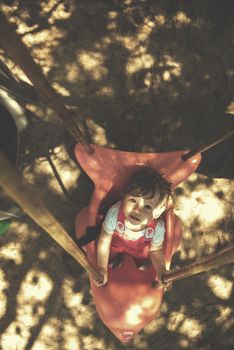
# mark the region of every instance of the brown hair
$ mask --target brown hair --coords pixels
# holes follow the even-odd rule
[[[159,204],[165,200],[167,201],[172,193],[171,189],[171,185],[161,174],[157,172],[153,169],[149,167],[145,166],[136,171],[129,180],[126,186],[125,190],[124,195],[130,194],[130,195],[138,197],[139,196],[150,199],[156,196],[156,199]]]

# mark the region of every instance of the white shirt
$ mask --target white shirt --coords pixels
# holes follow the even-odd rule
[[[103,229],[104,229],[106,233],[113,235],[114,232],[116,228],[117,224],[118,215],[121,203],[122,202],[118,202],[109,209],[103,223]],[[155,231],[151,239],[151,246],[156,247],[157,247],[161,246],[164,240],[165,230],[165,225],[164,221],[161,219],[157,221],[157,225],[156,226]],[[128,222],[126,220],[124,224],[125,225],[125,229],[124,233],[130,241],[131,240],[136,240],[140,238],[145,235],[145,230],[147,229],[144,229],[140,231],[132,231],[130,226]]]

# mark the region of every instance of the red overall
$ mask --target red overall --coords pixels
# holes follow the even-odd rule
[[[120,209],[118,215],[117,222],[115,230],[113,234],[110,251],[111,257],[115,256],[115,253],[125,252],[137,258],[146,258],[148,255],[152,237],[153,237],[157,223],[157,221],[155,220],[148,224],[145,230],[145,235],[136,240],[132,240],[128,239],[124,233],[125,231],[125,216],[121,208]]]

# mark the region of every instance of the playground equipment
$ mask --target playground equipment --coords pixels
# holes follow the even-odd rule
[[[123,152],[92,145],[94,152],[88,155],[79,143],[75,149],[75,154],[79,163],[94,183],[95,187],[89,206],[78,213],[76,221],[76,230],[78,238],[85,235],[88,227],[97,225],[109,206],[120,200],[120,195],[129,177],[140,167],[149,166],[162,173],[170,180],[173,188],[186,179],[197,167],[201,159],[200,153],[185,161],[181,157],[188,152],[183,151],[164,153],[143,153]],[[95,304],[100,317],[106,325],[122,343],[128,341],[145,326],[155,318],[159,311],[163,297],[164,287],[153,289],[152,284],[155,279],[155,271],[152,265],[147,269],[142,271],[137,268],[132,257],[127,254],[123,254],[123,260],[121,266],[116,269],[109,268],[108,274],[109,276],[107,285],[101,288],[96,286],[90,275],[90,283]],[[164,253],[166,268],[170,268],[171,259],[181,240],[181,227],[179,218],[174,215],[173,207],[169,207],[165,214],[166,232],[163,249]],[[92,265],[96,267],[96,246],[94,241],[86,245],[87,256]]]

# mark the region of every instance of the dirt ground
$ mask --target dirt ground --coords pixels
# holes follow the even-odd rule
[[[234,2],[230,0],[165,1],[127,0],[123,1],[65,0],[34,1],[2,0],[2,9],[16,25],[31,53],[69,109],[73,111],[81,128],[93,143],[122,150],[158,152],[191,148],[211,142],[225,129],[233,127],[233,53]],[[234,348],[233,281],[233,265],[227,265],[219,269],[174,283],[172,290],[165,294],[160,316],[151,323],[126,346],[122,345],[100,321],[92,301],[87,274],[68,254],[26,215],[12,223],[11,229],[0,239],[0,350],[81,350],[116,349],[207,350],[230,350]],[[26,181],[35,187],[52,213],[73,237],[76,212],[88,203],[93,186],[74,160],[73,150],[76,142],[67,132],[50,109],[29,89],[24,99],[17,95],[26,112],[27,125],[20,137],[19,171]],[[232,243],[234,223],[233,219],[234,137],[204,153],[199,170],[175,190],[176,212],[183,221],[183,242],[173,258],[172,268],[183,266]],[[26,80],[23,74],[5,52],[0,49],[0,56],[16,76]]]

